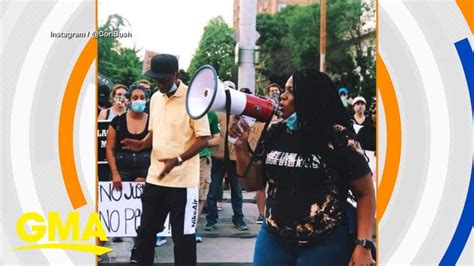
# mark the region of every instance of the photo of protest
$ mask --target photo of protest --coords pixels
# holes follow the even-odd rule
[[[255,265],[259,266],[348,265],[375,265],[376,259],[376,118],[375,48],[376,42],[375,0],[205,0],[201,1],[99,0],[98,5],[98,36],[97,117],[97,210],[108,239],[98,243],[114,250],[97,257],[99,265],[115,264],[162,265]]]

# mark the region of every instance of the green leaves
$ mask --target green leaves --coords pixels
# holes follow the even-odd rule
[[[351,93],[362,94],[368,99],[375,95],[375,29],[366,26],[367,20],[374,17],[374,7],[362,4],[360,0],[338,0],[336,1],[328,1],[327,12],[327,33],[326,70],[339,87],[345,86],[349,88]],[[320,8],[319,4],[303,6],[289,6],[274,15],[262,14],[257,14],[257,30],[261,36],[257,43],[260,47],[260,53],[261,63],[258,70],[260,75],[264,76],[272,82],[283,84],[291,73],[297,69],[306,68],[312,68],[319,69],[320,21]]]
[[[210,20],[204,29],[204,31],[200,41],[199,46],[194,55],[189,68],[187,72],[192,76],[198,68],[205,64],[211,64],[216,70],[218,75],[221,80],[231,80],[236,83],[237,77],[237,67],[235,63],[235,47],[236,43],[233,37],[233,31],[225,22],[222,17],[219,16]]]
[[[121,47],[119,40],[117,38],[109,37],[98,38],[98,64],[99,72],[110,79],[115,83],[123,84],[128,86],[135,81],[141,79],[142,62],[137,55],[138,50],[134,48],[127,48]],[[109,32],[120,31],[123,27],[130,26],[127,20],[119,15],[115,14],[110,16],[104,25],[101,25],[98,30],[105,32]]]

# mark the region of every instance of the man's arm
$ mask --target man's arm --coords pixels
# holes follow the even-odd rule
[[[143,139],[139,140],[131,139],[127,138],[122,140],[121,142],[122,146],[122,149],[127,150],[136,151],[140,151],[144,149],[148,148],[152,146],[152,142],[153,136],[152,131],[149,131],[149,133]]]
[[[201,136],[203,137],[198,137],[195,142],[194,142],[190,148],[180,155],[179,155],[183,161],[185,161],[195,156],[196,155],[203,149],[208,146],[208,140],[211,138],[208,136]]]

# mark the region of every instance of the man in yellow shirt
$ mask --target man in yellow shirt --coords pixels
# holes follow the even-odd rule
[[[121,142],[124,146],[132,150],[152,146],[151,161],[142,197],[142,207],[141,224],[137,231],[137,260],[140,265],[152,265],[154,258],[155,237],[157,233],[162,231],[167,214],[170,213],[170,221],[174,246],[175,265],[196,265],[196,251],[195,232],[197,221],[199,175],[199,152],[208,145],[210,131],[207,115],[198,120],[192,120],[186,113],[185,102],[187,86],[177,78],[178,72],[178,61],[175,56],[167,54],[160,54],[152,57],[150,70],[145,73],[146,76],[154,79],[159,91],[153,95],[150,104],[149,134],[142,140],[136,141],[128,139]]]

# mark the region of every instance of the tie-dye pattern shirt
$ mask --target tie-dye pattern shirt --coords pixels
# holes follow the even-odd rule
[[[339,125],[334,126],[332,140],[328,145],[330,149],[330,155],[333,159],[330,167],[320,154],[312,154],[308,156],[303,156],[302,151],[301,135],[297,132],[290,132],[283,122],[270,128],[264,143],[265,154],[262,158],[268,187],[266,205],[266,222],[269,229],[282,239],[292,242],[301,246],[310,245],[319,241],[331,233],[336,226],[346,221],[346,202],[349,184],[352,180],[367,175],[371,171],[352,132]]]

